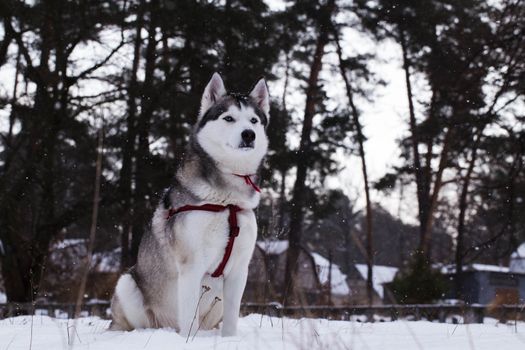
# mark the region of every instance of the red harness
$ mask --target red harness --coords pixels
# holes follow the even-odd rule
[[[234,174],[235,176],[244,178],[246,184],[252,186],[252,187],[255,191],[260,193],[261,191],[259,187],[251,180],[251,176],[253,175],[244,175]]]
[[[219,265],[211,275],[213,277],[219,277],[223,275],[223,271],[230,257],[233,247],[235,239],[239,234],[240,230],[238,224],[237,213],[243,209],[238,206],[230,204],[228,205],[208,204],[204,204],[199,206],[193,205],[187,205],[174,209],[175,208],[170,208],[166,219],[168,220],[178,213],[188,211],[196,210],[214,212],[221,212],[227,209],[229,210],[228,222],[229,224],[229,236],[228,241],[223,258]],[[249,175],[241,175],[233,174],[236,176],[243,177],[245,180],[247,185],[251,185],[255,191],[260,192],[260,189],[254,184]]]
[[[186,205],[176,209],[170,209],[167,216],[167,221],[176,214],[182,212],[195,210],[215,212],[220,212],[229,209],[229,214],[228,218],[229,226],[229,238],[222,261],[217,268],[211,275],[213,277],[220,277],[223,273],[223,271],[228,261],[232,251],[235,239],[239,235],[239,230],[237,217],[237,213],[243,209],[235,205],[229,205],[205,204],[200,206],[190,205]]]

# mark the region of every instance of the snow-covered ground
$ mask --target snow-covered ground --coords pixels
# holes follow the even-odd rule
[[[484,324],[461,325],[432,323],[423,321],[415,322],[402,321],[390,322],[364,323],[352,321],[331,321],[320,319],[285,319],[283,324],[281,319],[252,314],[240,320],[238,337],[221,338],[218,331],[199,331],[196,337],[187,340],[171,330],[142,330],[130,332],[111,332],[106,330],[109,322],[95,318],[83,318],[76,321],[53,319],[46,316],[22,317],[0,320],[0,349],[16,350],[21,349],[49,350],[62,349],[118,350],[149,349],[155,350],[170,349],[269,349],[273,350],[288,349],[373,349],[388,350],[435,349],[458,350],[468,349],[485,350],[525,349],[525,323],[511,324],[501,324],[494,321]]]

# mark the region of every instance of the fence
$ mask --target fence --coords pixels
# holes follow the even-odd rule
[[[248,303],[241,305],[241,315],[256,313],[278,317],[290,317],[295,318],[302,317],[323,318],[337,320],[349,320],[354,316],[361,316],[370,317],[374,315],[381,320],[387,321],[400,319],[415,320],[425,320],[444,322],[479,323],[483,323],[485,317],[492,317],[504,322],[511,320],[525,320],[525,305],[452,305],[430,304],[402,305],[352,306],[290,306],[284,307],[276,303],[263,304]],[[73,318],[76,304],[70,303],[8,303],[0,305],[0,319],[23,314],[29,314],[48,315],[54,317]],[[89,302],[81,306],[81,316],[97,316],[103,318],[110,318],[109,302],[100,301],[98,302]]]
[[[76,304],[72,303],[8,303],[4,304],[0,304],[0,319],[20,315],[29,315],[33,314],[44,315],[61,318],[73,318],[75,313]],[[109,318],[110,315],[109,310],[110,303],[106,301],[100,301],[98,302],[89,302],[81,305],[81,316],[97,316],[103,318]]]
[[[296,318],[303,317],[324,318],[338,320],[350,320],[352,316],[363,316],[370,317],[374,315],[385,321],[394,321],[399,319],[418,320],[425,319],[431,321],[447,322],[483,323],[485,317],[491,317],[496,318],[503,322],[510,320],[525,320],[525,305],[453,305],[431,304],[397,305],[388,305],[366,306],[361,305],[349,306],[296,306],[282,307],[272,304],[244,304],[241,310],[242,314],[257,313],[280,317],[284,316]]]

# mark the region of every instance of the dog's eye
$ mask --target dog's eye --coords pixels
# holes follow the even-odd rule
[[[253,124],[255,124],[259,121],[255,118],[253,118],[249,121]]]
[[[228,122],[234,122],[234,121],[233,117],[229,116],[226,116],[222,119]]]

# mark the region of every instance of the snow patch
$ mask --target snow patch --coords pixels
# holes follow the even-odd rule
[[[8,302],[7,301],[7,299],[6,294],[5,294],[1,292],[0,293],[0,304]]]
[[[511,258],[525,258],[525,243],[522,243],[514,253],[512,253]]]
[[[473,271],[492,272],[510,273],[509,267],[495,265],[481,264],[473,263],[475,264],[470,264],[464,267],[464,271]],[[452,274],[456,272],[455,265],[448,265],[441,267],[441,273],[446,274]]]
[[[262,241],[257,241],[257,246],[267,254],[272,255],[279,255],[286,251],[287,250],[289,246],[289,242],[286,240],[266,240]]]
[[[53,250],[63,249],[79,245],[85,245],[87,241],[85,240],[87,239],[63,239],[65,240],[58,241],[53,244],[51,248]]]
[[[120,247],[110,251],[106,251],[94,253],[92,257],[91,265],[91,269],[98,272],[111,273],[115,273],[120,271],[120,263],[121,249]]]
[[[525,243],[522,243],[518,248],[516,252],[512,253],[510,261],[510,265],[509,267],[511,272],[517,273],[521,273],[525,274]]]

